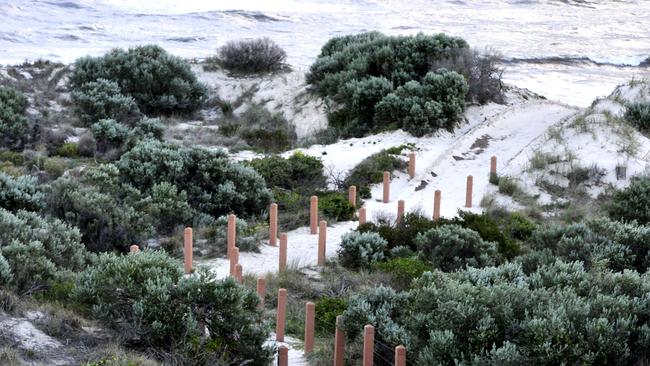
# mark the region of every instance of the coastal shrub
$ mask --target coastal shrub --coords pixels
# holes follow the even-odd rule
[[[467,211],[459,211],[457,218],[452,219],[453,222],[464,227],[475,231],[480,235],[483,240],[497,243],[497,247],[500,254],[507,258],[512,258],[519,253],[520,247],[508,234],[509,223],[504,220],[498,220],[485,213],[478,214]],[[525,226],[525,223],[520,224]]]
[[[650,351],[647,306],[650,278],[648,273],[642,274],[631,271],[620,273],[586,271],[580,263],[557,262],[540,268],[527,276],[519,264],[509,263],[497,267],[471,268],[451,273],[436,272],[426,273],[414,282],[412,289],[406,292],[398,292],[384,287],[375,288],[352,298],[342,320],[346,336],[346,349],[357,353],[348,355],[353,358],[360,357],[360,348],[354,347],[362,342],[362,331],[365,323],[376,326],[376,349],[385,360],[393,360],[393,348],[399,344],[405,345],[414,364],[430,365],[439,364],[544,364],[618,364],[633,365],[644,361]]]
[[[375,114],[374,119],[377,124],[385,126],[392,123],[410,133],[416,136],[422,136],[442,128],[452,130],[459,121],[465,107],[465,98],[467,91],[467,84],[462,76],[452,71],[441,69],[434,73],[429,71],[420,81],[413,80],[397,88],[394,92],[387,95],[375,106]]]
[[[397,225],[394,221],[388,220],[379,220],[376,222],[369,222],[356,229],[360,232],[376,232],[388,242],[389,248],[403,247],[415,251],[417,247],[415,240],[418,235],[438,226],[444,221],[434,221],[420,213],[422,212],[407,212],[401,224]]]
[[[119,172],[115,166],[109,164],[94,168],[88,168],[78,176],[67,176],[59,178],[50,184],[46,192],[47,212],[79,228],[82,234],[82,238],[88,249],[95,251],[107,251],[116,250],[126,252],[131,244],[140,244],[154,232],[155,221],[148,213],[150,200],[134,187],[119,182]]]
[[[495,265],[500,261],[500,257],[498,253],[496,244],[492,242],[484,241],[476,231],[452,224],[453,225],[444,225],[420,234],[416,237],[415,242],[420,252],[421,257],[432,262],[434,268],[446,271],[452,271],[468,267],[481,267]]]
[[[621,190],[615,192],[607,209],[609,217],[615,220],[626,221],[636,221],[641,224],[646,224],[650,223],[650,192],[650,177],[644,176],[638,176],[632,178],[629,186]]]
[[[316,301],[315,308],[315,328],[317,333],[323,336],[328,336],[334,333],[336,328],[336,317],[342,314],[347,309],[347,303],[346,299],[338,297],[323,296]]]
[[[99,79],[85,82],[72,90],[71,96],[75,112],[84,126],[89,126],[98,121],[109,119],[122,122],[126,122],[131,118],[137,117],[140,113],[137,104],[133,97],[122,94],[121,88],[116,81],[109,80]]]
[[[635,102],[627,105],[626,111],[624,115],[624,118],[639,130],[646,132],[650,130],[650,102]]]
[[[355,210],[353,206],[350,203],[348,199],[347,193],[335,192],[318,192],[319,199],[318,204],[319,211],[325,218],[336,221],[348,221],[353,219]]]
[[[205,247],[207,250],[207,256],[224,255],[227,253],[227,229],[228,217],[225,215],[216,219],[214,223],[207,228],[204,235],[205,243]],[[236,233],[236,245],[241,252],[258,252],[261,245],[261,236],[256,227],[248,224],[246,220],[237,217],[235,223]]]
[[[91,131],[96,142],[97,152],[104,153],[110,150],[120,150],[125,142],[126,142],[130,134],[130,128],[112,119],[104,119],[94,123],[91,127]]]
[[[395,154],[385,150],[383,150],[366,158],[351,170],[345,180],[345,186],[355,185],[359,190],[372,184],[381,183],[383,180],[383,172],[386,171],[392,172],[397,171],[405,171],[408,165],[406,161],[398,157],[399,153]],[[365,194],[360,198],[370,198],[370,193],[368,189],[366,196]]]
[[[4,257],[0,250],[0,287],[4,288],[8,288],[10,284],[13,280],[13,276],[9,262]],[[0,308],[4,311],[6,306],[1,306]]]
[[[160,119],[158,118],[151,118],[145,117],[136,122],[131,132],[131,140],[135,142],[140,140],[147,139],[163,140],[164,132],[165,128]]]
[[[262,106],[254,105],[241,114],[239,121],[241,125],[238,130],[238,134],[248,145],[257,150],[265,152],[280,152],[288,150],[294,146],[297,138],[294,126],[290,124],[281,112],[272,113]]]
[[[77,144],[73,142],[67,142],[62,145],[55,151],[55,155],[62,157],[71,158],[75,158],[79,156],[80,152]]]
[[[19,293],[41,291],[52,285],[56,281],[84,268],[89,260],[87,253],[81,241],[81,236],[78,230],[57,219],[45,218],[33,212],[19,211],[13,213],[0,207],[0,256],[3,257],[10,274],[12,287]]]
[[[0,207],[13,212],[20,210],[37,211],[41,209],[43,205],[43,200],[44,196],[38,184],[37,178],[30,176],[21,176],[14,178],[4,173],[0,172]]]
[[[420,277],[424,272],[432,270],[429,265],[417,257],[402,257],[398,258],[391,258],[384,262],[375,263],[375,268],[380,271],[388,273],[392,275],[398,288],[407,288],[413,280]]]
[[[183,276],[181,265],[163,252],[146,250],[139,253],[126,255],[104,254],[100,255],[95,266],[87,268],[79,277],[72,296],[97,318],[118,332],[126,343],[140,345],[160,355],[173,354],[177,362],[194,365],[233,364],[265,364],[270,363],[273,349],[265,344],[268,333],[257,305],[259,301],[254,291],[238,285],[231,279],[217,280],[211,272],[200,270],[190,277]]]
[[[208,69],[215,67],[209,64],[215,63],[230,72],[238,74],[261,74],[285,70],[287,68],[286,61],[286,52],[279,46],[269,38],[258,38],[258,39],[230,41],[218,49],[218,56],[214,59],[208,59]]]
[[[178,226],[191,226],[193,218],[196,214],[193,209],[189,205],[186,192],[178,189],[175,185],[167,182],[161,182],[153,186],[151,190],[150,200],[147,211],[151,217],[156,218],[156,226],[157,232],[164,234],[171,234]]]
[[[449,52],[446,57],[432,61],[430,70],[435,71],[442,68],[454,71],[463,76],[467,82],[468,88],[466,99],[468,102],[483,104],[490,102],[504,103],[504,86],[502,80],[503,68],[499,68],[500,56],[493,52],[489,51],[482,53],[472,49],[464,48],[460,48]]]
[[[388,244],[378,233],[367,233],[351,232],[344,235],[341,239],[341,243],[338,252],[338,257],[340,262],[344,267],[353,268],[366,268],[375,263],[384,260],[384,252],[387,250]]]
[[[264,179],[253,169],[241,163],[229,160],[227,155],[223,150],[211,151],[199,148],[186,148],[174,144],[147,139],[140,142],[122,156],[116,164],[119,169],[121,179],[147,194],[156,183],[167,182],[186,192],[191,207],[198,211],[217,217],[233,212],[243,216],[258,214],[268,206],[271,195],[265,184]]]
[[[141,111],[148,115],[170,114],[176,112],[190,112],[195,110],[201,105],[207,92],[206,87],[197,80],[188,63],[180,58],[169,54],[159,46],[153,45],[147,45],[127,49],[114,49],[100,57],[84,57],[76,60],[73,71],[70,77],[70,86],[73,91],[80,90],[85,83],[98,82],[102,79],[116,83],[121,94],[127,97],[132,97]]]
[[[15,148],[17,144],[23,141],[29,129],[29,124],[25,115],[28,102],[24,94],[17,90],[9,87],[0,86],[0,147]]]
[[[277,187],[289,190],[296,190],[304,192],[327,188],[327,179],[323,172],[324,169],[322,161],[318,158],[306,155],[300,152],[297,152],[285,159],[277,155],[251,160],[249,163],[264,179],[269,187]]]
[[[331,38],[323,47],[316,61],[312,64],[306,78],[317,94],[331,101],[334,107],[329,114],[330,125],[345,136],[358,136],[370,132],[400,128],[419,135],[430,132],[441,126],[453,125],[463,110],[467,85],[463,77],[453,72],[429,73],[431,62],[447,57],[452,50],[469,47],[464,40],[442,34],[432,35],[418,34],[414,36],[387,36],[377,32]],[[405,111],[405,115],[399,114],[398,111]]]

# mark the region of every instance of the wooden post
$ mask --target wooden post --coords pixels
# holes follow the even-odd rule
[[[465,207],[470,208],[472,207],[472,198],[473,180],[473,176],[469,175],[468,177],[467,175],[466,195],[466,200]]]
[[[287,261],[287,233],[281,233],[280,236],[279,260],[279,271],[283,271],[286,269]]]
[[[311,196],[310,201],[310,233],[313,235],[317,234],[318,230],[318,197],[316,196]]]
[[[345,337],[341,325],[342,316],[338,315],[336,318],[335,342],[334,349],[334,361],[333,366],[344,366],[344,359]]]
[[[412,152],[408,154],[410,155],[409,156],[408,173],[410,177],[410,178],[414,178],[415,174],[415,168],[416,156],[414,152]]]
[[[278,220],[278,206],[276,203],[272,203],[270,207],[270,211],[269,234],[269,244],[272,246],[276,246],[277,244]]]
[[[235,247],[234,249],[233,247],[232,255],[230,259],[230,276],[234,277],[236,274],[236,266],[239,262],[239,248]]]
[[[130,248],[130,253],[136,253],[140,252],[139,246],[137,245],[131,245]]]
[[[257,287],[256,285],[257,294],[260,300],[260,307],[263,308],[264,306],[265,297],[266,291],[266,282],[264,277],[259,277],[257,280]]]
[[[366,222],[366,209],[367,208],[363,207],[359,209],[359,225],[364,225]]]
[[[314,341],[315,319],[315,304],[312,302],[307,302],[305,309],[305,323],[304,346],[304,355],[306,356],[313,351]]]
[[[325,263],[326,249],[327,223],[325,220],[320,221],[319,229],[318,252],[318,258],[317,265],[322,267]]]
[[[230,256],[231,257],[233,249],[236,245],[236,216],[233,214],[229,214],[227,224],[227,255],[230,260]]]
[[[278,366],[288,366],[288,350],[287,346],[283,345],[282,345],[278,347]]]
[[[362,366],[373,366],[374,360],[374,340],[375,330],[374,326],[367,324],[364,328],[363,354],[363,359]]]
[[[402,224],[404,219],[405,203],[405,201],[403,200],[399,200],[398,203],[397,220],[396,218],[397,224]]]
[[[441,192],[440,190],[436,190],[434,194],[434,208],[433,219],[437,221],[440,217],[441,197]]]
[[[193,233],[192,228],[188,227],[184,229],[184,268],[185,274],[190,274],[192,271],[193,257],[192,259],[193,253]]]
[[[356,208],[356,186],[353,185],[349,187],[348,197],[349,201],[349,202],[351,206]]]
[[[492,175],[496,175],[497,173],[497,158],[496,156],[492,156],[490,160],[490,174]]]
[[[287,289],[281,288],[278,292],[277,312],[276,317],[276,341],[283,342],[284,340],[285,331],[286,313]]]
[[[406,366],[406,350],[404,346],[402,345],[398,345],[395,349],[395,363],[394,361],[395,366]]]
[[[243,268],[241,264],[237,263],[235,266],[235,276],[234,276],[237,283],[242,284],[243,282]]]
[[[390,172],[386,171],[383,174],[383,203],[388,203],[390,200]]]

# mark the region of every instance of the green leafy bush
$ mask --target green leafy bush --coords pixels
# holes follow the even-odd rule
[[[397,156],[401,151],[392,152],[387,150],[383,150],[378,153],[372,155],[366,158],[351,170],[345,180],[345,186],[355,185],[359,190],[372,184],[381,183],[383,180],[383,172],[386,171],[392,172],[397,171],[405,171],[408,164]],[[370,198],[370,192],[368,189],[366,194],[360,198]]]
[[[130,134],[130,128],[112,119],[103,119],[92,125],[91,130],[97,144],[97,152],[104,153],[112,149],[120,150],[127,140]]]
[[[67,142],[62,145],[62,146],[58,148],[55,152],[56,155],[61,157],[74,158],[79,156],[80,152],[77,144],[73,142]]]
[[[72,91],[79,90],[85,83],[96,82],[102,79],[116,83],[119,87],[119,92],[127,97],[132,97],[141,111],[149,115],[166,114],[174,112],[190,112],[198,108],[206,95],[206,87],[197,80],[188,63],[179,58],[169,54],[159,46],[147,45],[128,49],[115,49],[100,57],[82,57],[75,62],[73,74],[69,77]]]
[[[650,130],[650,102],[635,102],[637,103],[632,103],[627,106],[624,118],[634,126],[640,130],[646,132]]]
[[[638,176],[632,178],[629,186],[614,193],[611,202],[607,208],[609,217],[615,220],[628,221],[636,221],[642,224],[646,224],[650,223],[650,205],[647,204],[650,202],[650,177],[644,176]]]
[[[186,192],[190,205],[196,210],[216,217],[233,212],[239,215],[247,215],[258,214],[268,206],[271,195],[263,179],[255,170],[240,163],[229,160],[224,151],[209,151],[198,148],[185,148],[177,145],[151,140],[143,140],[122,156],[117,163],[121,178],[145,193],[149,192],[156,183],[167,182]]]
[[[402,128],[417,134],[428,133],[441,126],[453,125],[463,110],[467,85],[462,76],[452,72],[428,75],[432,61],[446,58],[452,50],[469,47],[464,40],[443,35],[387,36],[377,32],[331,38],[323,47],[318,58],[311,67],[306,80],[318,94],[333,101],[337,106],[330,115],[330,125],[345,135],[358,135],[391,128]],[[406,115],[399,114],[398,111],[405,111]]]
[[[338,252],[338,257],[340,262],[344,267],[353,268],[366,268],[377,262],[381,261],[385,258],[384,253],[387,250],[388,244],[378,233],[367,233],[351,232],[344,235],[341,239],[341,243]]]
[[[42,208],[44,195],[41,191],[36,178],[31,176],[22,176],[15,178],[0,172],[0,207],[14,212],[18,210],[38,211]]]
[[[467,211],[459,211],[458,217],[453,219],[452,222],[477,232],[483,240],[497,243],[499,253],[507,258],[512,258],[519,253],[520,249],[519,245],[507,234],[511,223],[504,220],[498,220],[485,213],[478,214]],[[521,218],[519,218],[520,225],[525,225]],[[524,226],[523,231],[528,230]]]
[[[403,257],[399,258],[393,258],[383,262],[376,263],[375,268],[383,272],[390,273],[394,278],[394,280],[399,288],[407,288],[413,280],[420,277],[425,272],[430,270],[430,266],[426,263],[416,257]]]
[[[31,292],[42,291],[55,282],[85,267],[89,259],[88,255],[81,241],[81,236],[78,230],[67,225],[59,220],[41,217],[35,213],[24,211],[12,213],[0,207],[0,254],[4,259],[5,264],[1,265],[4,279],[11,278],[10,284],[19,292]]]
[[[254,105],[241,114],[239,121],[241,125],[237,131],[239,135],[248,145],[257,150],[268,152],[281,152],[291,149],[295,144],[297,137],[294,126],[288,122],[282,113],[272,113],[262,106]]]
[[[319,210],[325,218],[336,221],[348,221],[353,219],[355,210],[353,206],[350,203],[348,199],[347,193],[333,192],[318,192],[319,199],[318,204]]]
[[[130,118],[137,117],[140,113],[134,97],[123,95],[120,87],[116,81],[99,78],[95,80],[84,82],[74,89],[71,94],[72,101],[74,105],[75,111],[83,124],[89,126],[98,121],[108,119],[125,122]]]
[[[286,159],[276,155],[264,158],[254,159],[249,163],[265,180],[269,187],[277,187],[289,190],[297,190],[303,192],[326,188],[327,180],[323,172],[323,165],[320,159],[306,155],[300,152],[297,152]]]
[[[73,293],[74,298],[92,312],[94,316],[119,332],[126,343],[137,344],[155,350],[157,354],[174,353],[177,362],[195,365],[212,365],[217,363],[236,364],[248,363],[258,365],[270,363],[273,349],[265,345],[268,332],[263,324],[257,296],[253,291],[238,285],[231,279],[218,280],[208,271],[198,271],[193,276],[185,277],[179,263],[169,257],[164,252],[145,251],[128,255],[101,254],[96,265],[87,269],[80,275]]]
[[[315,303],[315,328],[318,334],[325,336],[330,336],[335,332],[336,326],[336,317],[342,314],[347,309],[347,302],[344,298],[323,296]]]
[[[346,349],[355,351],[362,338],[364,324],[373,324],[376,328],[376,350],[384,359],[393,360],[393,348],[399,344],[405,345],[414,364],[428,365],[479,364],[543,364],[618,364],[633,365],[644,361],[650,351],[647,305],[650,275],[628,271],[621,273],[585,271],[580,263],[557,262],[540,268],[527,276],[519,264],[509,263],[497,267],[471,268],[452,273],[435,272],[426,273],[415,282],[411,290],[399,293],[387,288],[376,288],[352,298],[343,316],[343,326],[346,333]]]
[[[422,257],[432,262],[434,268],[446,271],[452,271],[467,267],[481,267],[494,265],[500,261],[500,257],[495,243],[484,241],[476,231],[451,224],[453,225],[444,225],[420,234],[416,237],[415,242],[419,249]]]
[[[9,87],[0,86],[0,146],[9,147],[13,147],[24,138],[29,128],[29,124],[25,114],[28,103],[27,98],[19,91]]]
[[[379,220],[376,222],[369,222],[356,229],[360,232],[376,232],[388,242],[389,248],[404,247],[413,250],[417,250],[417,246],[415,240],[418,235],[438,226],[446,220],[435,221],[426,217],[421,212],[409,212],[405,214],[403,222],[398,226],[396,222],[388,220]]]
[[[177,187],[167,182],[161,182],[153,186],[151,190],[150,201],[148,211],[151,216],[157,219],[157,223],[156,228],[159,233],[168,234],[173,232],[178,226],[191,226],[193,218],[196,214],[189,204],[187,199],[187,195],[185,191],[179,191]]]
[[[260,74],[280,71],[286,69],[286,52],[269,38],[257,38],[259,39],[229,41],[223,46],[219,48],[217,57],[213,59],[208,59],[208,69],[214,69],[214,63],[233,73],[242,74]]]

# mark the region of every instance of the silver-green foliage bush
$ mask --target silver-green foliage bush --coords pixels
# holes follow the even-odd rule
[[[121,152],[132,147],[140,141],[146,139],[162,140],[164,132],[164,127],[158,118],[149,118],[145,117],[138,121],[131,127],[118,122],[112,119],[107,119],[101,120],[91,126],[91,131],[96,142],[96,148],[97,152],[102,154],[111,151],[116,151]]]
[[[160,354],[174,354],[176,363],[198,365],[229,364],[244,364],[261,365],[269,363],[272,351],[265,343],[268,334],[257,306],[259,301],[254,291],[238,285],[232,279],[218,280],[208,271],[199,270],[191,276],[184,276],[180,264],[162,251],[147,251],[126,255],[102,254],[95,265],[85,270],[78,278],[73,297],[96,317],[118,331],[125,342],[131,343],[135,342]]]
[[[0,172],[0,207],[13,211],[22,210],[37,211],[42,208],[44,196],[40,189],[36,178],[31,176],[22,176],[14,178],[4,173]]]
[[[84,125],[90,125],[98,121],[106,119],[111,119],[124,122],[131,116],[132,117],[139,115],[139,109],[133,97],[122,94],[120,87],[117,82],[100,78],[96,80],[85,82],[71,92],[71,97],[77,114]]]
[[[636,102],[628,105],[624,116],[625,119],[637,128],[642,131],[646,131],[650,130],[650,102]]]
[[[57,219],[44,218],[35,213],[24,211],[12,213],[0,207],[0,254],[8,264],[10,275],[7,275],[7,269],[2,270],[4,279],[11,277],[11,284],[18,292],[35,291],[44,289],[54,281],[65,277],[71,273],[83,269],[89,258],[81,240],[80,232]]]
[[[481,267],[495,265],[501,260],[495,243],[484,241],[477,232],[460,226],[455,224],[450,225],[444,225],[419,234],[416,238],[415,242],[423,258],[432,262],[433,268],[440,269],[444,271],[452,271],[468,267]]]
[[[650,223],[650,177],[646,176],[638,176],[632,178],[629,186],[614,193],[613,197],[607,209],[610,218],[622,221],[636,221],[642,224],[646,224]]]
[[[214,223],[210,225],[205,235],[206,243],[209,255],[213,254],[222,255],[227,252],[227,230],[228,216],[224,215],[216,219]],[[245,219],[236,218],[235,222],[236,234],[236,245],[240,251],[259,252],[259,248],[261,244],[261,239],[260,234],[255,227],[248,224]]]
[[[224,151],[209,151],[199,148],[187,148],[172,144],[151,140],[144,140],[122,156],[117,165],[124,180],[144,192],[149,192],[156,183],[169,182],[187,193],[188,201],[193,208],[216,217],[233,212],[244,215],[257,214],[266,208],[270,200],[270,192],[266,187],[264,180],[254,169],[229,159]]]
[[[384,253],[388,249],[388,244],[386,240],[382,238],[379,234],[371,232],[365,233],[351,232],[344,235],[341,240],[340,248],[338,252],[339,261],[343,266],[351,268],[361,268],[368,267],[377,262],[381,261],[385,258]]]
[[[586,271],[580,262],[566,263],[560,261],[541,267],[526,276],[520,264],[510,263],[497,267],[473,268],[451,273],[438,272],[426,273],[414,283],[411,291],[399,293],[385,288],[379,288],[353,298],[343,317],[343,325],[350,343],[360,342],[363,325],[372,324],[376,326],[376,346],[384,359],[392,359],[392,349],[399,344],[405,344],[414,365],[450,365],[527,364],[546,365],[569,364],[610,364],[633,365],[646,360],[650,350],[650,316],[647,305],[650,300],[650,273],[640,274],[634,271],[615,272],[603,271]]]
[[[149,115],[168,114],[174,112],[190,112],[198,108],[202,102],[207,92],[206,87],[197,80],[188,63],[180,58],[169,54],[159,46],[151,45],[133,47],[127,50],[115,49],[100,57],[85,57],[78,59],[75,63],[73,72],[70,78],[71,90],[80,90],[84,84],[91,82],[97,82],[102,79],[114,82],[119,86],[119,92],[124,96],[133,98],[141,111]]]
[[[29,124],[25,114],[28,103],[27,99],[21,92],[9,87],[0,86],[0,146],[11,147],[15,146],[16,142],[20,141],[27,132],[29,128]]]

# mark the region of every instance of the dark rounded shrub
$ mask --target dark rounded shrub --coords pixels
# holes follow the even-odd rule
[[[326,188],[327,180],[323,172],[323,165],[320,159],[306,155],[300,152],[297,152],[286,159],[276,155],[268,157],[251,160],[249,164],[258,172],[263,176],[266,182],[269,187],[277,187],[290,190],[309,191]]]
[[[419,258],[415,257],[405,257],[401,258],[393,258],[383,262],[376,263],[375,268],[380,271],[388,273],[392,275],[397,286],[401,288],[407,288],[413,280],[420,277],[425,272],[430,270],[430,266]]]
[[[627,222],[634,221],[642,224],[646,224],[650,223],[650,177],[644,176],[640,176],[632,178],[629,186],[614,193],[611,201],[607,208],[608,213],[610,218]]]
[[[638,129],[642,131],[646,132],[650,130],[650,102],[636,102],[627,105],[627,108],[625,113],[624,118]]]
[[[141,111],[147,114],[168,114],[174,112],[191,112],[200,106],[206,94],[206,87],[197,80],[188,63],[178,57],[172,56],[159,46],[149,45],[127,49],[115,49],[100,57],[86,57],[78,59],[75,63],[73,72],[69,79],[72,91],[79,90],[85,84],[91,82],[97,82],[101,79],[116,83],[119,87],[119,91],[126,97],[132,97]]]
[[[81,121],[84,125],[88,126],[100,120],[109,119],[125,122],[129,119],[137,118],[140,113],[137,105],[133,97],[122,94],[120,87],[117,82],[111,80],[101,79],[84,83],[72,91],[71,95],[75,110]]]
[[[315,327],[317,333],[323,336],[329,336],[334,333],[336,326],[336,317],[342,314],[347,309],[347,302],[345,298],[323,296],[315,303],[315,318],[316,322]]]
[[[18,143],[24,140],[25,136],[29,129],[29,124],[25,114],[28,103],[27,98],[19,91],[10,87],[0,86],[0,146],[13,147]]]
[[[355,210],[349,201],[346,193],[334,192],[327,192],[323,193],[318,193],[319,199],[319,210],[325,218],[337,221],[348,221],[353,219]]]
[[[259,74],[279,71],[287,69],[286,60],[287,55],[285,51],[269,38],[260,38],[258,39],[230,41],[218,49],[218,55],[215,61],[219,65],[230,72],[242,74]]]

